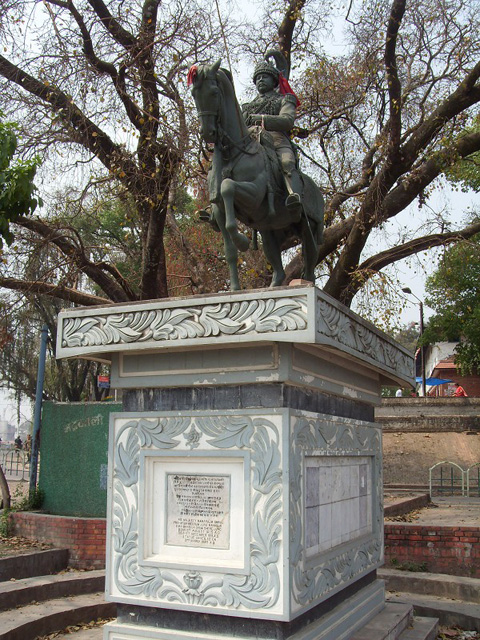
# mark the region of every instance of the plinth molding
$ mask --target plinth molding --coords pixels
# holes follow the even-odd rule
[[[315,287],[280,288],[162,300],[75,309],[61,312],[58,319],[57,357],[86,357],[110,359],[113,353],[171,348],[182,348],[212,344],[219,346],[235,343],[276,342],[317,345],[345,353],[380,370],[396,381],[410,382],[412,373],[412,357],[409,352],[373,326]]]

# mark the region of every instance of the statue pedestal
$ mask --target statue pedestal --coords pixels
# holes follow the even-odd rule
[[[124,412],[112,415],[109,442],[109,483],[107,549],[107,599],[118,603],[118,621],[105,626],[105,640],[253,638],[346,640],[384,607],[384,584],[376,578],[376,568],[383,564],[382,443],[380,427],[373,422],[373,407],[380,402],[380,385],[411,383],[412,360],[407,351],[311,285],[64,311],[59,317],[58,356],[103,358],[112,362],[112,385],[123,389]]]

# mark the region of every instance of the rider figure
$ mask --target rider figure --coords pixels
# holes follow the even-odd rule
[[[299,103],[285,79],[274,65],[266,59],[256,65],[254,70],[253,79],[259,94],[254,100],[241,106],[248,127],[258,125],[268,131],[271,136],[283,173],[288,194],[285,204],[288,209],[297,212],[301,207],[302,180],[296,165],[296,158],[289,135],[292,130],[296,116],[296,109]]]

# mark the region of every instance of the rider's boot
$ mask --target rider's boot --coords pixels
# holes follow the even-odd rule
[[[208,205],[205,209],[201,209],[196,211],[196,215],[197,214],[200,221],[209,223],[215,231],[219,232],[220,230],[213,214],[212,208]]]
[[[285,174],[285,181],[288,193],[285,203],[285,205],[291,213],[300,215],[303,209],[301,197],[300,195],[302,191],[302,182],[298,171],[294,170],[289,174]]]

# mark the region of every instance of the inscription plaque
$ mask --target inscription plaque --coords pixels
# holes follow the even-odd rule
[[[209,475],[173,473],[167,475],[167,536],[166,543],[171,545],[219,549],[229,549],[230,541],[230,475]]]

